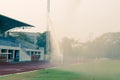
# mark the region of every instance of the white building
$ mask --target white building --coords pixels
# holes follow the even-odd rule
[[[34,44],[28,42],[23,40],[19,39],[9,36],[8,37],[9,33],[8,30],[18,27],[32,27],[34,26],[18,21],[2,15],[0,15],[0,62],[12,62],[27,61],[35,61],[44,60],[44,48],[40,48]]]

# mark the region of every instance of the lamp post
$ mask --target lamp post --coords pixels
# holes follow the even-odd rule
[[[49,25],[50,27],[49,23],[49,19],[50,7],[50,0],[47,0],[47,16],[46,14],[47,18],[46,16],[47,20],[47,23],[46,21],[47,25],[46,24],[47,28],[46,39],[46,53],[48,56],[48,60],[49,62],[51,58],[50,47],[50,32]]]

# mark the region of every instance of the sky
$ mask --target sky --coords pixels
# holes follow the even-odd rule
[[[51,10],[49,16],[49,21],[50,25],[54,31],[55,34],[57,38],[61,38],[65,36],[77,39],[81,41],[85,41],[88,40],[93,39],[97,36],[99,36],[104,33],[109,32],[119,32],[120,30],[120,4],[120,0],[51,0]],[[33,28],[26,31],[38,32],[42,32],[46,30],[47,22],[47,10],[46,8],[47,4],[47,0],[0,0],[0,14],[2,14],[19,20],[33,25],[35,26],[34,30]]]

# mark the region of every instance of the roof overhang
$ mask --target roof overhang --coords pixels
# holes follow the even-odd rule
[[[0,14],[0,32],[3,33],[11,29],[18,27],[35,27],[31,25],[17,20],[11,18]]]

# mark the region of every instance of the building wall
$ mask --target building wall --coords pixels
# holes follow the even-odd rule
[[[41,55],[40,60],[44,60],[44,55],[45,57],[44,52],[44,48],[40,48],[41,52]]]
[[[31,52],[35,53],[33,55],[39,55],[40,55],[40,59],[38,60],[44,60],[44,48],[40,48],[39,50],[29,49],[22,49],[19,47],[12,47],[4,46],[0,46],[0,54],[2,54],[4,53],[1,53],[1,49],[6,49],[7,51],[9,50],[13,50],[13,54],[12,52],[13,56],[15,55],[15,53],[16,49],[19,53],[19,61],[31,61],[31,56],[32,56]],[[15,61],[15,57],[14,56],[12,60],[14,62]],[[30,51],[30,54],[28,56],[27,51]],[[41,53],[39,54],[38,54],[39,51]],[[11,62],[11,60],[6,60],[9,61]],[[35,52],[36,52],[38,53],[36,54]],[[10,52],[8,52],[8,53],[9,53]]]
[[[26,52],[21,49],[20,52],[19,57],[19,61],[31,61],[31,56],[27,55]]]

